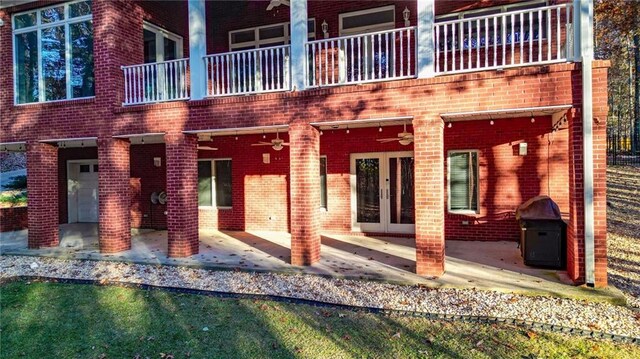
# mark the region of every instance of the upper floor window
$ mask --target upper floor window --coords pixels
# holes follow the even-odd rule
[[[493,46],[494,42],[500,46],[504,34],[506,44],[525,42],[533,40],[537,41],[541,38],[546,38],[547,11],[529,11],[547,6],[547,0],[535,0],[509,4],[501,6],[483,8],[436,16],[436,23],[446,23],[437,30],[440,37],[440,51],[445,49],[444,33],[445,29],[451,33],[457,33],[456,39],[452,36],[447,37],[446,45],[448,50],[463,48],[464,49]],[[516,12],[511,16],[504,17],[504,25],[501,13]],[[471,20],[453,24],[447,23],[455,20]]]
[[[183,40],[181,36],[170,32],[148,23],[143,23],[144,59],[144,63],[153,63],[174,60],[182,58]]]
[[[232,31],[229,32],[229,47],[231,51],[235,51],[284,45],[290,42],[290,23],[282,23]],[[315,19],[308,19],[308,40],[315,40]]]
[[[94,96],[94,69],[92,11],[91,1],[77,1],[13,15],[14,59],[14,91],[16,104],[61,100]]]

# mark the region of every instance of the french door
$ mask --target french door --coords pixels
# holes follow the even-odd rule
[[[413,152],[386,152],[382,153],[367,153],[351,154],[351,168],[350,173],[352,230],[360,232],[397,233],[415,233],[414,178],[414,165]]]

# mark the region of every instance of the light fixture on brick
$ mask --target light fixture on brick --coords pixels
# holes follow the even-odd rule
[[[328,30],[328,25],[326,21],[327,20],[323,20],[322,25],[321,23],[321,28],[325,39],[329,37]]]
[[[379,123],[379,127],[378,132],[382,132],[383,131],[381,126]]]
[[[448,128],[452,128],[452,122],[449,122],[447,125]]]
[[[409,16],[410,18],[410,11],[406,6],[405,8],[402,13],[403,13],[403,18],[405,22],[405,27],[409,27],[410,25]]]
[[[346,128],[346,133],[349,134],[350,132],[348,125]]]

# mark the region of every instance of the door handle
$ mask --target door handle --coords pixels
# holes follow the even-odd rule
[[[384,199],[383,189],[381,187],[380,192],[380,199]]]
[[[389,199],[389,189],[386,189],[387,199]]]

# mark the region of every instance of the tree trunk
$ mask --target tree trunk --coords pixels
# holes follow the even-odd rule
[[[635,62],[634,67],[635,68],[633,80],[635,85],[634,102],[634,120],[632,142],[632,153],[637,154],[640,152],[640,34],[635,34],[633,38],[634,48],[634,58]]]

